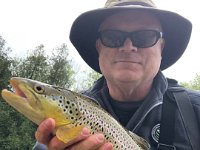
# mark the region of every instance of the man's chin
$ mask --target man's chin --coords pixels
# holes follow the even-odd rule
[[[129,82],[136,81],[141,78],[142,74],[138,72],[130,71],[119,71],[114,75],[116,79],[117,78],[119,81],[125,82]]]

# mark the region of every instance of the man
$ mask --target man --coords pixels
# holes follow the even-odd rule
[[[134,132],[147,140],[150,144],[152,149],[157,149],[159,141],[159,134],[162,111],[162,104],[164,95],[168,89],[168,84],[167,80],[163,75],[161,71],[167,68],[176,62],[181,56],[185,50],[189,40],[191,32],[191,22],[175,13],[156,9],[152,1],[148,0],[108,0],[106,4],[106,8],[90,11],[83,14],[77,18],[72,26],[70,37],[72,42],[82,57],[90,67],[99,72],[104,76],[96,82],[93,88],[83,93],[91,97],[99,102],[103,108],[107,111],[126,128]],[[35,148],[40,149],[40,143],[46,144],[49,149],[97,150],[112,150],[112,143],[105,142],[104,137],[101,133],[90,135],[89,130],[85,127],[78,138],[69,143],[65,144],[61,142],[54,136],[51,133],[54,128],[55,124],[53,119],[46,119],[38,128],[36,134],[37,143]],[[175,124],[176,128],[174,132],[174,139],[172,148],[176,147],[177,150],[192,149],[187,134],[187,132],[181,120],[180,114],[176,111],[174,114],[176,120]],[[200,94],[192,91],[187,91],[196,112],[200,112],[199,105]],[[200,114],[197,113],[197,118],[200,118]]]

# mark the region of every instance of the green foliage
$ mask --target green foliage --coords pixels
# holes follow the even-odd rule
[[[61,47],[56,48],[52,53],[52,56],[50,57],[46,55],[45,56],[44,46],[42,45],[39,46],[28,54],[27,57],[19,59],[20,58],[15,58],[12,64],[11,71],[12,69],[12,75],[31,79],[36,80],[50,84],[68,88],[71,86],[74,80],[73,79],[74,72],[70,63],[70,60],[68,60],[68,50],[66,45],[62,43]]]
[[[67,45],[63,44],[62,43],[61,47],[54,49],[53,53],[50,59],[50,69],[48,79],[47,78],[48,83],[62,87],[69,88],[74,82],[73,76],[75,72],[74,72],[70,63],[70,60],[68,60],[68,52]]]
[[[11,67],[11,62],[12,62],[8,55],[9,55],[9,54],[11,51],[11,49],[7,47],[6,48],[6,43],[4,39],[0,36],[0,90],[1,90],[6,87],[6,86],[8,83],[8,81],[11,75],[11,71],[9,69],[10,65]]]
[[[36,129],[36,125],[35,125],[19,113],[12,108],[5,102],[1,100],[0,101],[0,110],[1,108],[0,119],[0,149],[9,150],[17,150],[17,149],[21,150],[25,150],[32,149],[33,146],[35,142],[34,133]]]
[[[42,45],[39,46],[35,48],[37,49],[35,49],[28,54],[27,57],[19,59],[15,59],[13,62],[12,67],[12,74],[13,76],[17,76],[31,79],[35,80],[39,80],[45,82],[47,79],[48,72],[49,70],[48,58],[49,57],[45,56],[44,46]]]
[[[81,85],[80,83],[79,86],[78,88],[77,86],[77,91],[79,91],[79,89],[84,90],[89,88],[93,85],[95,81],[99,79],[99,78],[103,75],[93,70],[88,70],[90,71],[85,71],[84,74],[86,74],[86,77],[81,79],[83,80]]]
[[[196,90],[200,90],[200,75],[196,74],[195,78],[191,81],[189,83],[185,82],[181,83],[181,85],[183,85],[185,87]]]

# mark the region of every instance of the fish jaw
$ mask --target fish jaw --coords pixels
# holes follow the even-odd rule
[[[43,83],[35,81],[28,79],[18,77],[14,77],[10,79],[10,83],[12,86],[15,92],[7,91],[9,90],[5,89],[2,92],[2,96],[7,103],[9,104],[29,119],[35,123],[39,125],[41,122],[47,118],[52,118],[54,119],[56,123],[56,127],[69,124],[71,123],[71,120],[67,119],[66,120],[66,116],[58,106],[56,101],[48,100],[48,98],[34,91],[35,84],[36,85],[46,86]]]
[[[32,106],[35,106],[36,99],[33,96],[32,97],[30,92],[25,85],[25,84],[16,78],[12,78],[10,81],[10,83],[15,91],[15,93],[7,90],[7,89],[2,90],[2,93],[1,93],[4,100],[18,111],[24,115],[25,116],[32,121],[37,124],[40,124],[45,118],[44,113],[39,109]]]

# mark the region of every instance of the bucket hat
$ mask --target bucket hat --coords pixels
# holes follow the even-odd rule
[[[98,57],[98,53],[95,46],[96,41],[98,37],[98,29],[103,20],[109,16],[115,13],[122,11],[136,10],[142,11],[146,11],[153,14],[160,20],[164,35],[165,45],[162,54],[162,59],[160,69],[163,70],[171,66],[181,57],[185,50],[188,44],[191,35],[192,27],[191,22],[182,16],[174,12],[158,9],[155,5],[151,0],[108,0],[105,5],[105,7],[85,12],[76,18],[72,25],[70,33],[70,39],[72,43],[83,59],[91,68],[100,73],[101,73],[99,66]]]

